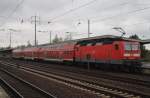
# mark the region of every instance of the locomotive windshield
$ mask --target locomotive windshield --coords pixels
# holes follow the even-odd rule
[[[139,44],[138,43],[130,42],[125,42],[125,50],[139,50],[140,48]]]

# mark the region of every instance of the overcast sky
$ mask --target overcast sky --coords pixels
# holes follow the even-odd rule
[[[16,32],[12,31],[12,45],[15,46],[25,44],[29,41],[34,45],[34,24],[30,22],[33,20],[32,16],[38,16],[39,23],[37,23],[37,31],[41,30],[42,31],[52,31],[52,37],[54,38],[56,34],[60,37],[68,36],[66,32],[72,32],[73,39],[87,37],[87,20],[89,19],[91,24],[90,27],[91,36],[105,35],[109,34],[110,35],[116,35],[120,36],[120,33],[112,29],[114,27],[121,27],[125,30],[127,34],[125,36],[127,37],[133,34],[137,34],[143,39],[150,39],[150,0],[23,0],[0,0],[0,47],[5,47],[9,45],[9,34],[10,30],[8,29],[13,29],[17,30]],[[42,33],[44,32],[37,32],[37,39],[39,44],[48,43],[49,41],[49,32]],[[146,47],[150,49],[150,44]],[[5,31],[2,30],[5,29]]]

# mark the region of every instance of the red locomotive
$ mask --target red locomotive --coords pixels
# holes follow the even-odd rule
[[[102,36],[88,38],[84,38],[84,39],[68,41],[55,44],[40,45],[40,46],[35,47],[31,47],[21,48],[13,50],[13,57],[17,58],[32,59],[37,59],[55,61],[68,62],[89,63],[92,65],[96,64],[99,66],[106,66],[103,64],[107,64],[110,67],[125,68],[125,67],[134,69],[141,66],[140,61],[140,44],[138,40],[131,39],[118,37],[116,36],[109,35],[106,35]]]

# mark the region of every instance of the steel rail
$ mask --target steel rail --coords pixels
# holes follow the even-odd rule
[[[45,91],[34,85],[19,77],[15,75],[14,74],[7,71],[3,69],[0,69],[2,71],[16,79],[27,85],[36,90],[43,94],[49,98],[57,98],[57,97],[53,95],[48,92]]]
[[[8,83],[3,79],[0,77],[0,83],[1,83],[6,86],[9,90],[10,91],[14,94],[12,95],[18,98],[24,98],[17,90]]]
[[[42,71],[36,71],[37,70],[29,69],[29,68],[27,68],[20,66],[20,69],[23,69],[27,71],[29,71],[34,73],[36,73],[40,75],[42,75],[47,77],[49,77],[50,75],[46,75],[50,73],[45,73],[43,74],[43,72]],[[120,92],[120,95],[124,95],[125,97],[124,98],[129,98],[132,97],[130,95],[134,96],[128,92],[128,93],[125,93],[125,91],[121,92],[121,90],[114,90],[114,91],[117,91]],[[101,87],[108,90],[107,91],[110,90],[111,93],[113,92],[114,93],[113,90],[115,88],[111,89],[111,88],[105,88],[105,87]],[[52,77],[54,78],[54,76],[56,76],[55,79],[62,80],[62,78],[61,79],[59,79],[60,78],[60,76],[57,76],[53,74],[53,76]],[[98,87],[99,85],[95,85],[95,84],[87,83],[88,85],[92,85],[92,86]],[[18,66],[16,64],[8,64],[12,66]],[[79,81],[79,80],[73,80],[73,81],[71,81],[72,83],[73,81],[77,81],[81,83],[82,81]],[[65,76],[64,79],[68,79]],[[139,97],[139,96],[135,96],[135,97]],[[63,80],[63,81],[66,81],[66,80]],[[101,92],[106,93],[102,91]],[[70,78],[69,80],[71,80]],[[121,96],[119,96],[120,98]],[[84,84],[82,85],[83,86]],[[137,95],[137,94],[134,94]],[[88,82],[86,81],[86,82]],[[123,93],[124,92],[124,94]],[[62,77],[62,76],[61,76]],[[59,78],[58,77],[59,77]],[[85,81],[84,82],[85,82]],[[118,93],[119,94],[119,93]],[[111,95],[111,94],[110,94]]]
[[[85,88],[89,90],[91,90],[91,92],[97,92],[95,93],[101,92],[105,94],[105,95],[109,95],[121,98],[129,98],[133,97],[137,98],[140,96],[134,96],[133,94],[129,94],[126,92],[121,91],[121,90],[116,89],[112,88],[114,89],[104,87],[97,85],[86,82],[81,81],[73,79],[71,79],[64,77],[52,74],[47,73],[40,71],[35,71],[37,70],[27,68],[20,66],[19,68],[23,69],[25,71],[35,73],[39,75],[40,75],[44,76],[48,78],[50,77],[57,80],[65,82],[67,82],[72,85],[74,86],[75,84],[75,87],[80,86],[81,86],[81,88],[85,89]],[[5,65],[18,66],[14,64],[13,64],[5,63]]]

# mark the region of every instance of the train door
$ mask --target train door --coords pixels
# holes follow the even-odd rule
[[[101,56],[101,59],[105,61],[103,62],[110,64],[112,60],[112,53],[113,55],[112,45],[110,44],[106,44],[108,45],[103,45],[102,48],[102,52],[103,52]]]
[[[102,49],[104,53],[102,53],[104,57],[103,58],[106,63],[111,63],[112,59],[113,49],[112,51],[113,43],[112,45],[113,41],[110,39],[103,39],[102,43],[103,43]]]
[[[37,51],[37,59],[43,59],[44,57],[44,52],[42,48],[39,48]]]
[[[107,53],[108,63],[111,63],[112,59],[112,48],[109,48],[107,49],[108,53],[107,51],[108,55]],[[109,47],[109,46],[108,45],[108,47]]]
[[[76,45],[75,46],[75,61],[78,61],[76,62],[81,61],[81,48],[79,44],[78,44]]]
[[[41,48],[37,48],[36,55],[36,59],[40,59],[40,52]]]
[[[111,50],[112,48],[111,53],[111,57],[113,61],[118,60],[120,57],[120,52],[121,54],[120,47],[121,49],[119,42],[114,42],[114,44],[112,44],[112,46]]]

